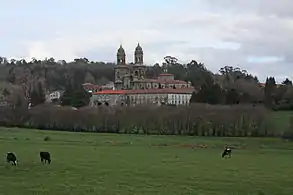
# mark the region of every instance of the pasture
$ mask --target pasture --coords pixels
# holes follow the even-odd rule
[[[0,194],[19,195],[29,195],[33,194],[44,195],[87,195],[91,194],[112,195],[182,195],[227,195],[231,194],[244,195],[293,195],[293,143],[287,142],[273,138],[223,138],[201,137],[159,136],[127,135],[82,133],[0,128],[0,140],[1,144],[0,152],[3,156],[0,166]],[[5,155],[7,151],[14,152],[17,156],[20,164],[16,167],[12,166],[5,162]],[[51,165],[40,164],[39,151],[50,151],[52,159]],[[226,143],[234,146],[231,159],[221,159],[221,153]]]
[[[291,111],[279,111],[277,112],[272,112],[271,115],[271,121],[272,125],[273,125],[282,131],[287,130],[290,126],[290,118],[293,117],[293,112]]]

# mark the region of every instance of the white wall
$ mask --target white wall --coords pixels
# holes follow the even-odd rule
[[[50,102],[54,99],[60,99],[61,98],[61,94],[60,91],[55,91],[47,95],[46,96],[46,101],[49,102]]]
[[[167,99],[167,104],[184,105],[189,105],[190,97],[191,99],[191,94],[129,94],[128,96],[130,100],[130,104],[134,105],[137,104],[151,104],[154,102],[161,102]],[[93,95],[91,98],[90,105],[94,105],[94,102],[97,101],[104,103],[105,101],[112,105],[118,104],[120,102],[125,102],[123,101],[127,99],[125,95],[113,94],[100,94],[98,95]]]
[[[93,94],[90,100],[90,105],[93,106],[96,101],[101,102],[101,103],[108,102],[110,106],[111,105],[115,105],[122,101],[123,101],[124,97],[124,95],[116,94],[95,94],[94,96]]]
[[[191,94],[168,94],[168,104],[181,105],[189,105],[190,97],[191,99]]]

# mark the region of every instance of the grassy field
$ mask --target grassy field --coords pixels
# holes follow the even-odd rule
[[[288,129],[290,124],[290,118],[293,117],[293,112],[291,111],[280,111],[276,112],[272,112],[271,116],[272,116],[271,120],[272,124],[276,127],[279,127],[277,128],[281,130],[279,131],[283,131]]]
[[[113,195],[143,195],[154,195],[158,194],[169,195],[227,195],[231,194],[244,195],[252,194],[281,195],[293,195],[293,143],[285,142],[279,139],[233,138],[201,138],[193,137],[118,135],[82,133],[57,132],[51,131],[38,131],[22,129],[0,129],[0,152],[3,156],[3,160],[0,164],[0,194],[19,195],[30,195],[34,194],[43,195],[77,195],[90,194]],[[15,152],[19,160],[19,167],[13,167],[5,162],[5,154],[8,150]],[[44,165],[40,163],[39,154],[41,150],[50,151],[52,156],[52,165]],[[220,155],[225,144],[232,144],[235,148],[231,159],[222,159]],[[46,136],[50,137],[50,141],[43,141]]]

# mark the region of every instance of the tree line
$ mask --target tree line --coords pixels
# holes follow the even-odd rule
[[[193,60],[186,64],[180,64],[176,58],[167,55],[162,66],[156,64],[147,68],[147,77],[152,78],[156,77],[163,72],[163,66],[178,79],[192,82],[195,90],[190,101],[192,106],[175,108],[170,106],[156,107],[149,106],[129,107],[108,107],[103,105],[96,108],[87,107],[91,95],[82,88],[82,84],[88,82],[101,85],[114,80],[114,63],[92,62],[85,58],[76,59],[72,62],[56,61],[52,58],[43,60],[34,59],[29,62],[22,60],[18,61],[12,60],[8,62],[5,58],[0,58],[0,91],[0,101],[8,104],[0,106],[0,125],[9,126],[76,131],[113,132],[120,133],[163,134],[194,135],[221,136],[280,136],[284,134],[270,124],[268,117],[271,110],[293,110],[293,92],[292,81],[286,78],[280,86],[276,84],[274,77],[268,77],[264,86],[260,85],[259,79],[238,67],[226,66],[220,69],[218,73],[211,73],[203,63]],[[44,104],[46,91],[65,89],[65,91],[61,99],[61,107]],[[32,102],[32,108],[28,109],[28,102]]]
[[[285,79],[279,88],[273,77],[268,77],[265,87],[261,87],[257,77],[250,74],[245,70],[240,69],[239,67],[227,66],[220,68],[217,73],[213,73],[207,69],[204,63],[193,60],[186,64],[180,64],[177,58],[170,56],[166,56],[162,65],[157,64],[147,67],[146,77],[150,78],[154,78],[161,74],[165,68],[179,80],[191,81],[197,92],[193,94],[191,102],[195,102],[213,104],[264,104],[268,108],[275,110],[293,110],[293,92],[292,81]],[[34,105],[43,104],[45,93],[49,91],[62,90],[66,91],[63,105],[70,105],[76,107],[83,107],[88,101],[88,95],[82,91],[81,86],[84,83],[90,83],[102,85],[114,80],[114,69],[115,63],[94,62],[84,58],[75,59],[71,62],[61,61],[57,61],[53,58],[49,58],[44,60],[38,60],[34,58],[30,61],[20,60],[8,60],[4,57],[0,57],[0,81],[23,87],[22,88],[25,97],[30,98]],[[2,96],[7,96],[7,93],[2,90]],[[83,97],[82,101],[77,100],[78,97]]]
[[[281,136],[283,133],[273,126],[270,120],[268,110],[262,106],[240,105],[229,106],[225,105],[192,104],[190,107],[181,106],[176,108],[167,106],[162,107],[152,106],[122,107],[118,106],[110,107],[106,106],[94,107],[85,107],[76,110],[71,107],[60,107],[52,105],[39,105],[31,109],[21,106],[13,108],[0,107],[0,126],[20,127],[55,130],[60,130],[78,132],[97,132],[138,134],[175,135],[206,136],[248,136],[252,137],[265,136]]]

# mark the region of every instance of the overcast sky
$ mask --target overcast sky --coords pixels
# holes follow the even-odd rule
[[[58,60],[63,59],[70,61],[77,57],[85,57],[97,61],[115,61],[117,49],[121,43],[127,52],[127,61],[132,63],[134,49],[138,41],[143,48],[146,64],[150,65],[162,61],[164,56],[169,55],[175,56],[182,62],[187,62],[194,59],[205,63],[208,69],[216,72],[222,67],[226,65],[238,66],[256,75],[262,80],[269,76],[275,76],[279,82],[286,77],[293,78],[293,0],[169,0],[51,0],[11,0],[1,2],[0,20],[1,24],[0,35],[1,39],[0,56],[5,56],[9,58],[38,58],[53,57]]]

